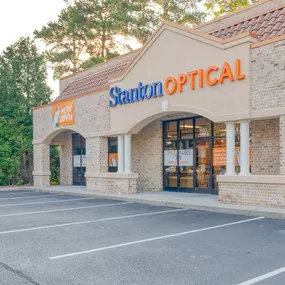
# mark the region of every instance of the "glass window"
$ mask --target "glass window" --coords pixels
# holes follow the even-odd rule
[[[167,122],[166,125],[166,139],[169,140],[177,140],[177,121],[170,121],[172,122]]]
[[[73,184],[76,185],[86,185],[86,180],[85,176],[86,168],[86,142],[85,138],[78,134],[73,134],[72,137],[73,158]]]
[[[222,123],[215,123],[214,126],[214,136],[217,137],[226,137],[226,124]]]
[[[196,138],[203,137],[207,137],[211,136],[211,121],[205,118],[198,118],[196,119],[195,132],[195,136]]]
[[[217,175],[224,175],[226,172],[226,139],[224,138],[216,138],[215,140],[214,138],[213,157],[213,161],[214,185],[214,189],[218,189],[217,181],[216,179]]]
[[[108,172],[117,172],[118,170],[118,138],[116,137],[110,137],[112,138],[108,138]]]
[[[183,139],[192,139],[193,137],[193,121],[192,119],[188,119],[186,120],[181,120],[180,123],[180,138]]]

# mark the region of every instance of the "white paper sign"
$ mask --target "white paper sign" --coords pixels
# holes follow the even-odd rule
[[[193,150],[192,148],[190,149],[185,149],[177,151],[178,150],[164,150],[164,166],[177,166],[178,164],[178,155],[179,157],[179,166],[193,166]]]
[[[73,158],[74,163],[74,167],[81,167],[81,156],[79,155],[74,155]]]

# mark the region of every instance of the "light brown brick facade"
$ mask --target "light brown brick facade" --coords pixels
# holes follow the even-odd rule
[[[279,119],[277,118],[275,119],[261,120],[251,121],[251,135],[252,157],[252,174],[257,175],[280,175],[280,158],[279,160],[280,152],[279,125]]]

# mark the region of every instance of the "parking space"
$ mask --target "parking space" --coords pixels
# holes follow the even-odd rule
[[[285,221],[206,212],[155,206],[115,200],[28,191],[0,191],[0,284],[69,285],[110,284],[139,285],[148,284],[243,285],[258,284],[283,285],[285,278],[285,259]]]

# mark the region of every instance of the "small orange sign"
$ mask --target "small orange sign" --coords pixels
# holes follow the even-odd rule
[[[53,104],[52,107],[52,126],[54,127],[70,125],[73,125],[75,121],[74,118],[74,100],[69,100],[67,101],[61,102]]]
[[[109,163],[108,161],[109,167],[118,167],[118,153],[109,153]]]
[[[226,166],[226,147],[215,147],[217,148],[213,148],[213,166]],[[235,165],[240,165],[240,147],[235,147]],[[252,158],[252,149],[251,146],[249,150],[250,152],[250,164],[251,166]]]

